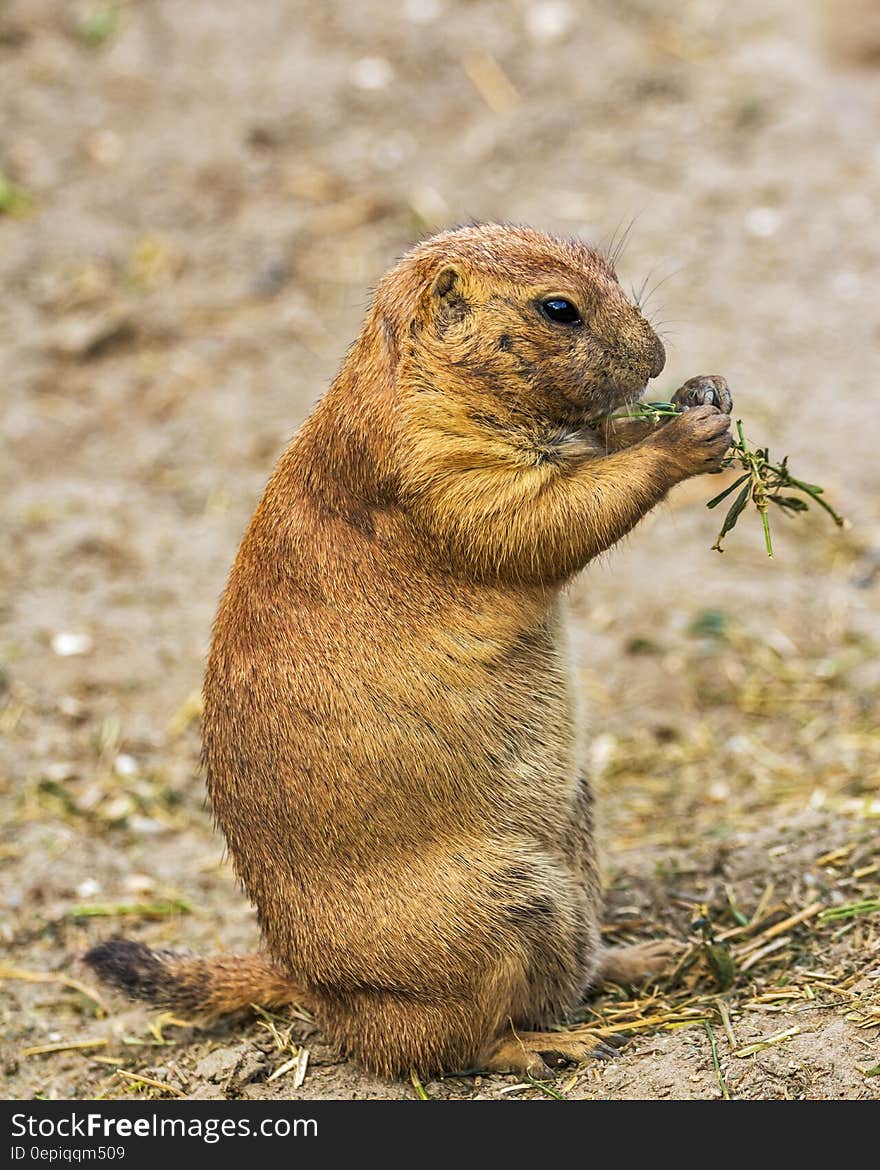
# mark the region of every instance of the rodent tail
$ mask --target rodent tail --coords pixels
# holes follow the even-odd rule
[[[262,955],[230,955],[203,959],[151,948],[140,942],[121,938],[111,938],[95,946],[84,956],[84,960],[101,980],[132,998],[146,1001],[154,1006],[211,1019],[256,1004],[266,1007],[280,1007],[295,1003],[306,1005],[309,997],[293,985],[285,975]]]

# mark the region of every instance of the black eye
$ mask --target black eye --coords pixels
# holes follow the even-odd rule
[[[569,300],[562,298],[549,298],[541,303],[540,308],[544,315],[554,323],[569,325],[577,325],[582,323],[582,319],[575,305]]]

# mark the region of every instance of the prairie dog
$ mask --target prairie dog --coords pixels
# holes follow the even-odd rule
[[[718,469],[729,444],[730,395],[722,378],[692,378],[675,397],[688,410],[659,428],[596,421],[637,399],[665,364],[662,343],[622,291],[610,262],[580,242],[556,239],[527,228],[488,224],[446,231],[413,248],[381,281],[366,320],[335,381],[284,452],[244,537],[218,612],[205,682],[204,753],[210,797],[242,884],[257,908],[266,954],[195,960],[117,938],[92,949],[87,960],[109,983],[158,1004],[210,1016],[257,1003],[303,1003],[340,1050],[381,1074],[450,1072],[467,1068],[542,1072],[547,1053],[580,1060],[591,1047],[579,1038],[543,1031],[566,1016],[597,978],[632,979],[664,962],[668,943],[605,952],[598,933],[600,894],[592,827],[592,802],[565,645],[564,586],[587,562],[622,538],[678,481]]]

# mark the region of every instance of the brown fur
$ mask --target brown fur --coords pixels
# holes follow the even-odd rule
[[[415,248],[382,280],[364,326],[337,379],[282,456],[242,543],[216,621],[205,686],[204,746],[210,796],[240,878],[255,904],[271,962],[258,969],[253,990],[218,997],[205,966],[205,1002],[239,1004],[262,995],[267,965],[286,980],[288,998],[302,997],[338,1047],[379,1073],[538,1066],[538,1052],[561,1049],[559,1039],[528,1032],[558,1022],[600,973],[599,886],[592,832],[592,796],[584,770],[583,729],[568,663],[562,585],[595,556],[615,543],[682,478],[717,468],[727,445],[727,417],[692,395],[688,413],[648,433],[591,427],[590,422],[637,397],[664,365],[663,347],[621,289],[608,262],[585,246],[517,227],[484,225],[443,233]],[[578,303],[584,325],[573,328],[547,322],[536,302],[555,293]],[[655,966],[663,947],[628,963],[609,956],[609,974]]]
[[[210,1018],[238,1011],[255,1002],[267,1007],[280,1007],[303,1001],[303,992],[292,990],[288,977],[266,958],[259,955],[228,955],[207,960],[150,948],[139,942],[116,938],[111,938],[91,949],[86,957],[88,962],[105,980],[131,996],[158,1006]]]

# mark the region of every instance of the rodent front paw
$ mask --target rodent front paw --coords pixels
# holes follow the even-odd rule
[[[712,405],[698,405],[689,408],[671,421],[657,433],[655,439],[670,455],[678,475],[682,479],[695,475],[720,471],[726,454],[731,445],[730,416]]]
[[[725,414],[730,414],[732,410],[732,396],[726,379],[717,375],[700,375],[690,379],[681,386],[672,397],[672,402],[686,410],[705,405],[713,406]]]

